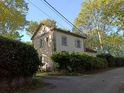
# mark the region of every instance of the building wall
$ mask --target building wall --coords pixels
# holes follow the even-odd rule
[[[42,68],[41,69],[45,71],[52,71],[54,69],[52,59],[51,61],[51,57],[50,59],[52,53],[56,51],[66,51],[71,53],[74,52],[84,52],[84,39],[82,38],[77,37],[70,35],[60,32],[54,31],[49,31],[52,30],[48,27],[44,26],[43,25],[33,39],[32,42],[34,46],[34,47],[37,51],[40,59],[43,64]],[[67,46],[63,46],[62,43],[62,36],[66,36],[67,38]],[[75,40],[80,40],[81,42],[81,46],[80,48],[76,48],[75,44]],[[43,47],[41,47],[41,38],[43,41]],[[46,38],[48,38],[48,42],[47,40]]]
[[[42,27],[39,32],[38,34],[37,32],[37,34],[34,38],[32,42],[33,42],[34,46],[34,47],[37,51],[40,59],[43,64],[42,69],[42,70],[46,71],[50,71],[53,70],[53,63],[50,58],[51,55],[53,51],[53,32],[51,31],[46,31],[48,30],[44,31],[44,34],[42,31]],[[41,47],[41,38],[43,41],[43,47]],[[48,37],[48,42],[47,40]]]
[[[79,37],[77,37],[70,35],[60,32],[54,31],[54,33],[56,41],[56,51],[66,51],[71,53],[74,52],[84,52],[84,39]],[[67,38],[67,46],[63,46],[62,43],[62,36],[66,36]],[[75,40],[80,40],[81,42],[81,47],[79,48],[78,49],[75,45]]]

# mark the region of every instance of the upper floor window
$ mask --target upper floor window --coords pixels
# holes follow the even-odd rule
[[[44,46],[44,42],[42,38],[40,41],[40,47],[43,47]]]
[[[75,46],[78,48],[81,48],[81,44],[80,40],[76,40],[75,42]]]
[[[62,37],[62,45],[67,46],[67,37],[63,36]]]

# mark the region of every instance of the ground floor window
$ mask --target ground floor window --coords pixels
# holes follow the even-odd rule
[[[40,60],[43,64],[44,62],[44,57],[42,56],[40,56]]]

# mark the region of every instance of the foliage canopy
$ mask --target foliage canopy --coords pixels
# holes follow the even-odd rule
[[[74,22],[74,23],[80,30],[80,31],[73,27],[73,31],[76,32],[84,31],[87,35],[86,45],[90,48],[95,49],[96,49],[101,52],[107,52],[111,53],[115,55],[120,55],[124,53],[124,50],[122,48],[124,44],[124,39],[122,34],[124,30],[124,16],[123,7],[124,3],[123,0],[87,0],[83,2],[82,1],[81,7],[82,7],[80,12],[76,18]]]
[[[38,57],[38,55],[35,49],[30,45],[23,43],[19,41],[8,39],[0,36],[0,78],[8,78],[12,79],[18,77],[29,77],[36,73],[37,69],[38,71],[39,66],[41,63]]]
[[[30,36],[34,35],[33,34],[36,30],[39,25],[39,23],[35,21],[36,22],[30,21],[28,25],[28,28],[26,30],[28,35]],[[58,27],[56,25],[56,21],[52,20],[47,18],[48,19],[42,20],[39,22],[45,24],[49,26]]]
[[[24,1],[26,0],[1,0],[0,3],[0,34],[2,34],[4,36],[9,37],[14,39],[23,37],[21,36],[20,36],[18,31],[20,31],[24,29],[27,24],[28,23],[26,19],[26,15],[28,10],[28,6],[26,2]]]

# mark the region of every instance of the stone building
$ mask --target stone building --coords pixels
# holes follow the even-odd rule
[[[41,60],[44,65],[43,65],[42,69],[50,71],[53,70],[53,63],[50,58],[51,54],[56,51],[62,51],[62,52],[66,51],[70,53],[75,52],[83,52],[85,51],[84,42],[84,40],[87,38],[84,36],[80,35],[72,33],[73,32],[66,31],[59,29],[49,26],[42,24],[41,23],[32,37],[31,39],[35,49],[36,49],[39,55],[40,60]]]

